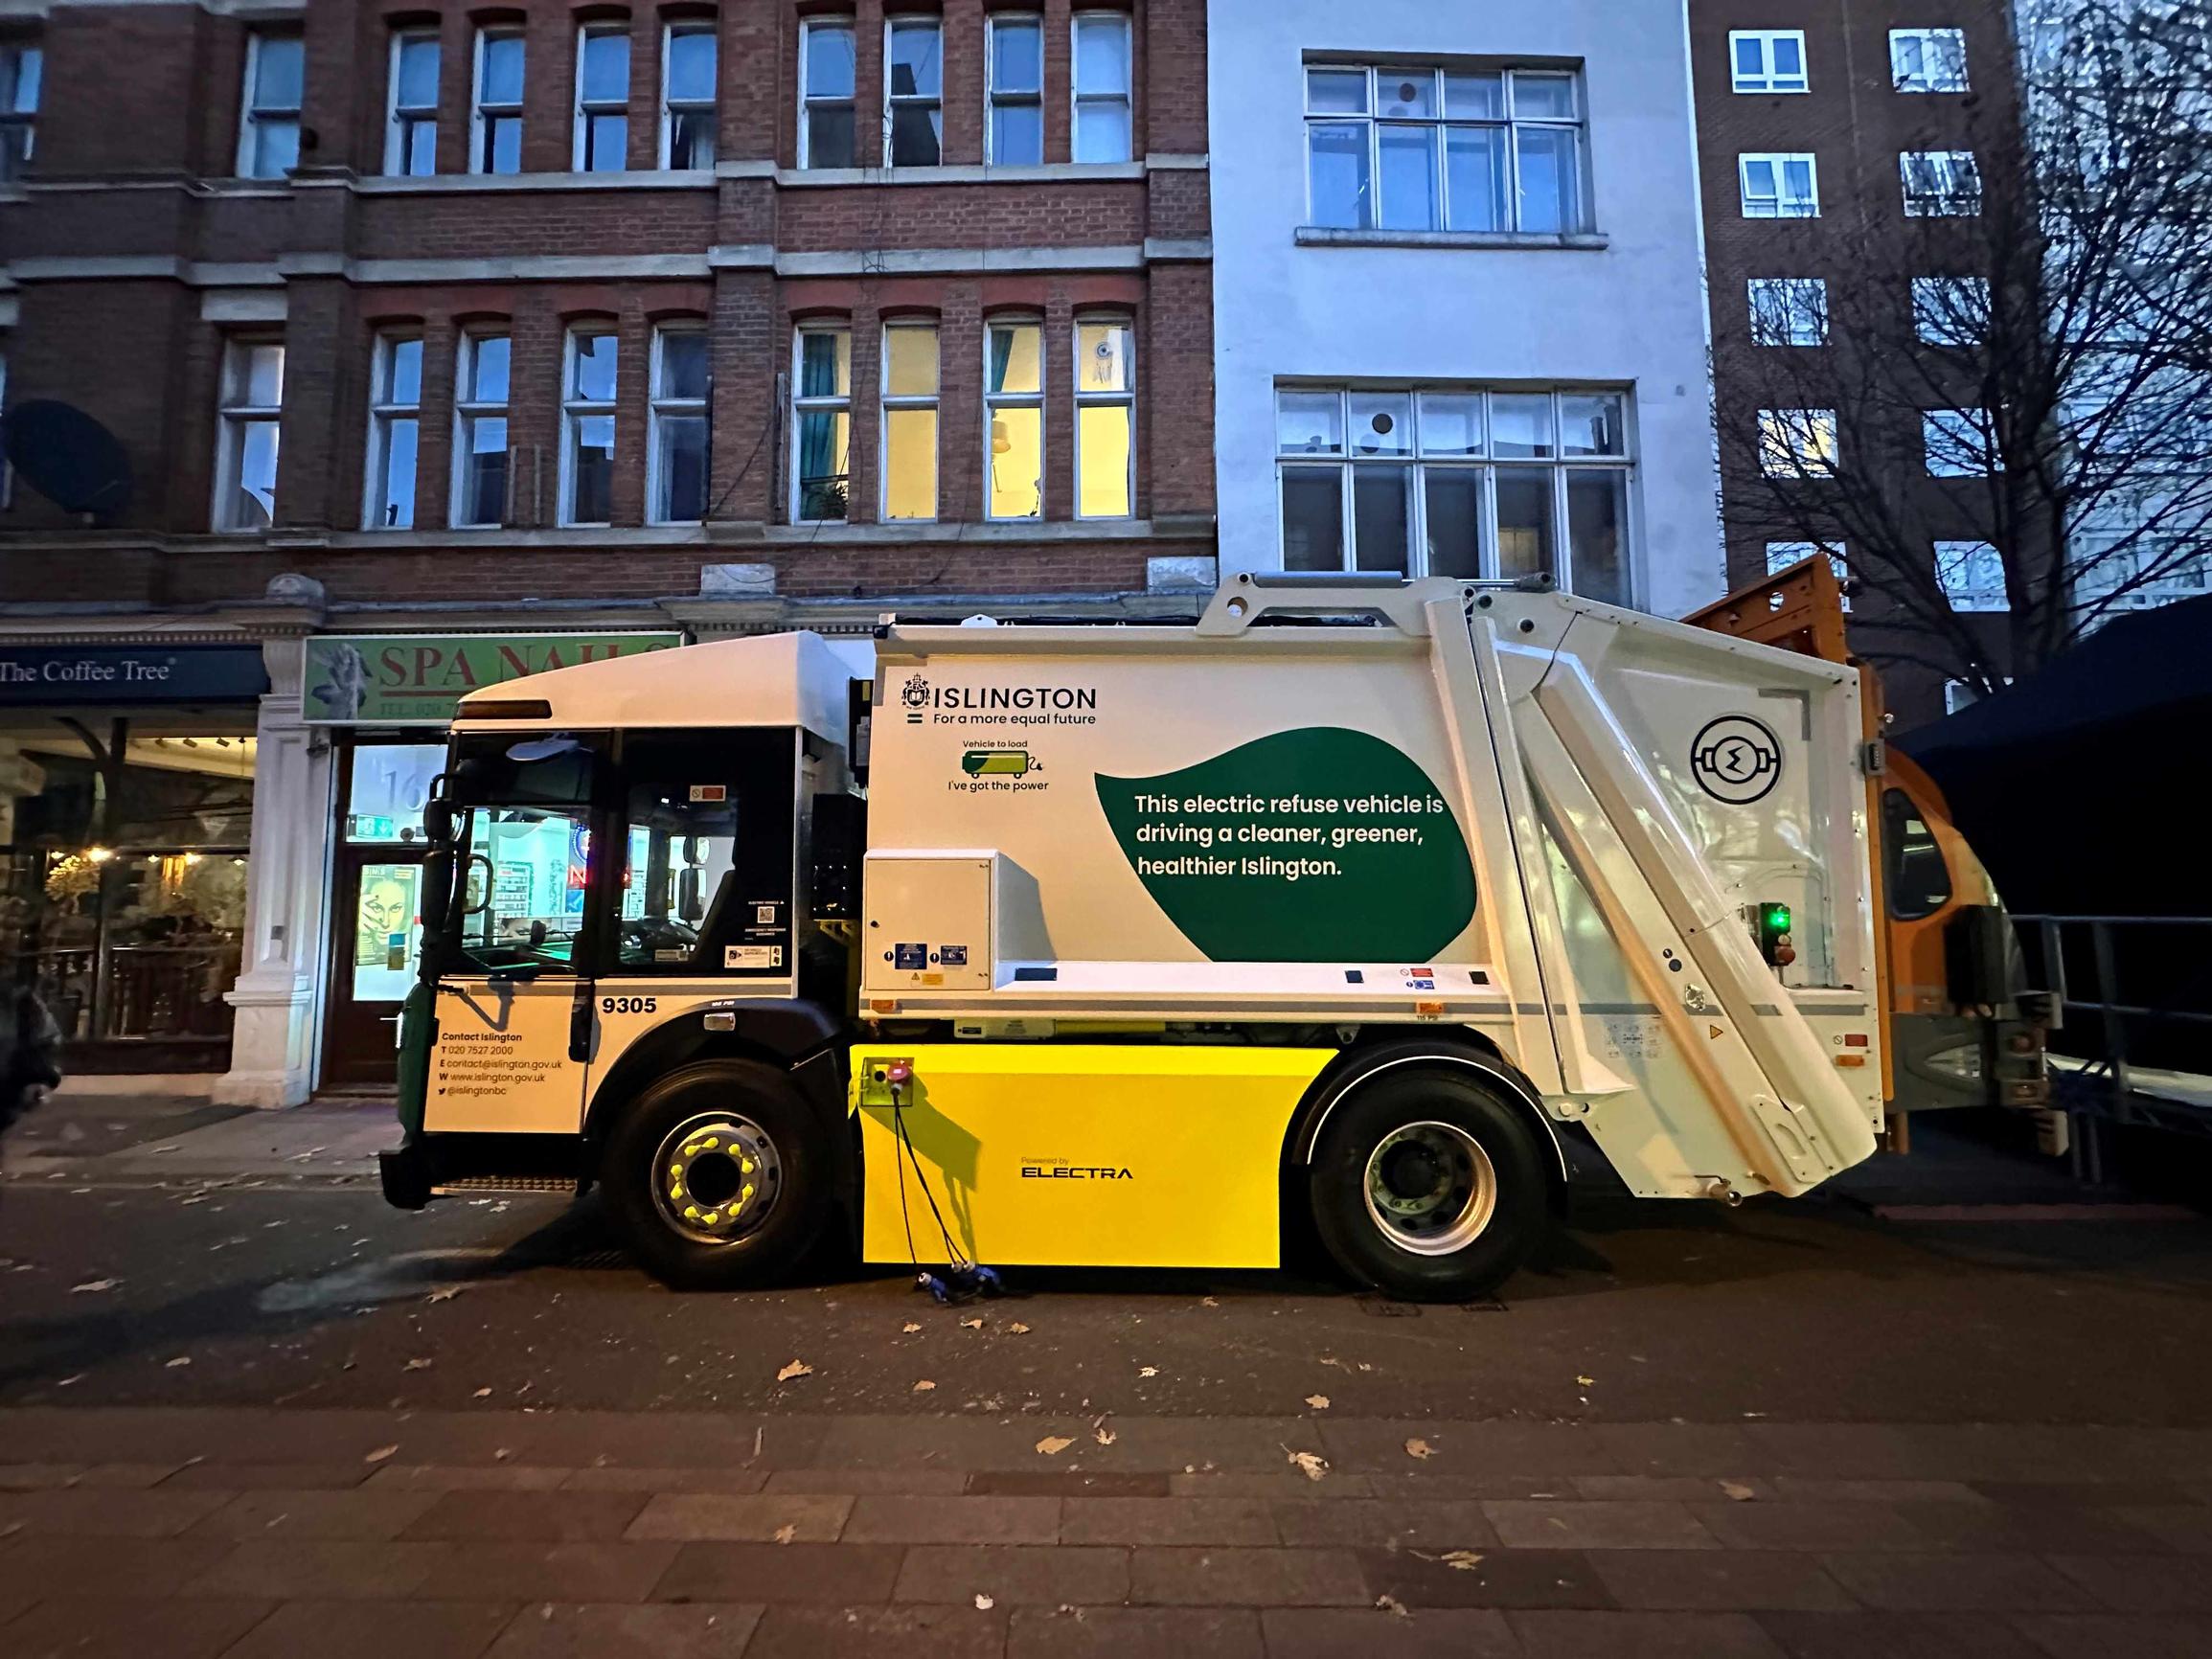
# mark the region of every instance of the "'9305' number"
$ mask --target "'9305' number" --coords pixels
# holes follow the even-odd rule
[[[601,999],[600,1009],[603,1013],[650,1013],[657,1011],[657,998],[652,996],[609,996]]]

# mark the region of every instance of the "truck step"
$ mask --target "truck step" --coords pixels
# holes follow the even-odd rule
[[[448,1178],[434,1183],[431,1189],[432,1195],[441,1196],[491,1193],[555,1193],[572,1194],[578,1190],[575,1177],[553,1174],[482,1174]]]

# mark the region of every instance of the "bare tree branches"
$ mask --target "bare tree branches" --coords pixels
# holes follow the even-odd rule
[[[1724,352],[1717,366],[1724,490],[1738,532],[1839,549],[1892,645],[1880,655],[1919,661],[1985,692],[2045,662],[2119,610],[2204,577],[2212,543],[2212,15],[2200,0],[2066,0],[2020,44],[2018,85],[1971,95],[1963,142],[1953,105],[1901,160],[1896,202],[1832,203],[1817,271],[1776,270],[1776,278],[1824,278],[1825,293],[1753,281],[1752,350]],[[1968,619],[2002,611],[2001,626]]]

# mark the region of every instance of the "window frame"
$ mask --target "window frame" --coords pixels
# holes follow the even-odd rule
[[[409,26],[390,31],[389,63],[386,103],[384,171],[385,176],[421,177],[437,173],[438,109],[438,73],[434,71],[431,102],[427,105],[404,105],[400,102],[401,64],[405,48],[411,44],[429,44],[442,70],[443,45],[437,29]],[[413,129],[419,125],[428,125],[431,162],[426,171],[417,172],[410,167]]]
[[[1134,318],[1126,312],[1097,310],[1077,312],[1070,323],[1071,380],[1074,398],[1072,443],[1074,454],[1074,517],[1085,522],[1125,522],[1137,517],[1137,405],[1138,373]],[[1083,511],[1083,412],[1088,407],[1120,407],[1128,411],[1129,440],[1125,470],[1126,512],[1089,514]],[[1085,391],[1082,382],[1082,336],[1084,327],[1116,327],[1126,334],[1127,388],[1114,391]]]
[[[289,125],[293,131],[293,169],[299,165],[299,140],[303,125],[306,66],[303,31],[298,24],[257,26],[248,30],[239,108],[236,177],[282,182],[292,169],[268,173],[257,170],[260,134],[268,127]],[[299,102],[291,105],[261,104],[257,101],[262,59],[269,44],[287,41],[300,49],[301,87]]]
[[[43,94],[43,41],[39,38],[0,40],[0,187],[14,181],[35,158],[36,124]],[[24,87],[27,80],[30,88],[29,102],[24,102]]]
[[[1132,18],[1129,12],[1100,8],[1075,10],[1070,17],[1069,93],[1070,111],[1069,152],[1071,162],[1078,165],[1124,165],[1136,159],[1133,84],[1136,73]],[[1087,92],[1083,81],[1081,41],[1084,24],[1113,23],[1121,32],[1123,47],[1121,60],[1128,73],[1120,88]],[[1082,154],[1084,105],[1123,108],[1126,114],[1125,129],[1129,140],[1123,156],[1086,161]]]
[[[489,25],[475,29],[472,47],[469,151],[468,172],[483,176],[511,176],[520,172],[522,143],[527,134],[525,114],[529,62],[527,33],[520,25]],[[516,101],[488,103],[484,96],[486,68],[491,43],[513,39],[521,55],[521,85]],[[516,167],[511,173],[490,165],[495,160],[497,123],[512,119],[516,125]]]
[[[572,171],[598,173],[627,171],[633,42],[627,18],[621,21],[586,20],[575,29],[575,63],[572,89]],[[585,67],[589,42],[595,39],[618,38],[623,44],[624,76],[621,100],[588,99],[585,90]],[[620,116],[624,140],[613,167],[593,166],[597,153],[597,121]]]
[[[1302,109],[1305,127],[1306,226],[1344,230],[1356,235],[1461,234],[1544,237],[1591,235],[1595,232],[1586,79],[1583,68],[1509,62],[1470,72],[1431,62],[1349,61],[1309,57],[1302,62]],[[1313,133],[1317,126],[1356,124],[1364,125],[1370,223],[1346,227],[1324,225],[1318,215],[1314,190]],[[1511,223],[1489,227],[1452,225],[1449,148],[1454,127],[1502,133],[1504,140],[1504,199]],[[1549,231],[1523,228],[1522,131],[1562,131],[1573,139],[1575,223]],[[1382,140],[1385,129],[1433,129],[1434,191],[1431,199],[1435,223],[1426,228],[1384,225]],[[1394,118],[1381,114],[1380,77],[1386,73],[1429,77],[1434,89],[1436,115]],[[1314,73],[1362,73],[1366,78],[1365,109],[1357,114],[1314,109],[1311,96]],[[1498,78],[1499,114],[1480,117],[1452,115],[1448,104],[1449,77],[1469,73]],[[1520,115],[1517,110],[1517,77],[1565,80],[1573,103],[1572,117]]]
[[[882,23],[882,137],[881,165],[887,170],[910,171],[944,165],[945,52],[945,27],[942,12],[886,12]],[[938,88],[934,94],[898,94],[893,91],[892,44],[899,31],[925,29],[934,33],[937,44]],[[936,161],[901,163],[895,160],[894,130],[896,114],[901,108],[935,110],[937,119],[934,129],[937,148]]]
[[[622,344],[619,327],[609,320],[573,324],[564,330],[562,363],[557,525],[561,528],[611,529],[613,521],[613,468],[620,457],[618,416]],[[602,418],[609,422],[608,465],[609,468],[608,517],[584,521],[576,515],[577,451],[582,420]],[[587,337],[614,342],[613,369],[617,379],[605,399],[586,397],[578,388],[579,342]]]
[[[1828,346],[1832,334],[1826,279],[1814,277],[1754,277],[1746,279],[1750,343],[1759,348],[1809,349]],[[1784,289],[1783,302],[1780,310],[1761,307],[1762,287]],[[1816,329],[1815,338],[1801,338],[1798,324],[1810,318]],[[1774,337],[1771,330],[1763,330],[1763,325],[1780,319],[1783,337]],[[1797,303],[1811,294],[1816,303],[1808,309]]]
[[[1042,115],[1046,76],[1044,72],[1044,18],[1041,12],[992,11],[986,16],[984,136],[986,167],[1040,166],[1045,158]],[[996,49],[1000,30],[1017,26],[1033,31],[1037,41],[1038,70],[1036,90],[1001,89],[997,84],[998,56]],[[1038,154],[1034,161],[1009,162],[998,156],[995,117],[1001,105],[1036,109],[1038,125]]]
[[[418,328],[379,330],[373,340],[366,478],[361,527],[370,533],[413,530],[420,498],[420,476],[423,335]],[[386,523],[381,520],[388,497],[392,426],[400,420],[411,420],[416,428],[417,445],[408,493],[409,509],[406,523]],[[415,398],[404,403],[393,396],[394,364],[399,348],[410,343],[417,348]]]
[[[658,527],[700,525],[711,503],[713,375],[711,332],[703,319],[681,319],[658,324],[652,329],[648,381],[647,485],[646,524]],[[699,515],[693,517],[673,517],[664,512],[669,482],[663,477],[664,448],[663,430],[666,420],[696,416],[703,422]],[[699,338],[707,350],[705,388],[697,398],[677,396],[665,390],[666,344],[671,337]]]
[[[1994,417],[1987,408],[1946,407],[1922,410],[1922,443],[1924,466],[1927,477],[1942,479],[1984,478],[1997,471]],[[1948,465],[1938,467],[1939,454],[1964,456],[1973,445],[1970,441],[1978,442],[1983,459],[1993,464],[1978,467]]]
[[[790,354],[791,420],[787,501],[788,521],[792,524],[832,525],[853,523],[853,439],[852,328],[850,318],[840,320],[825,318],[799,322],[792,329]],[[822,476],[844,479],[844,512],[838,517],[806,517],[801,514],[805,482],[801,470],[803,418],[806,413],[843,413],[846,418],[847,449],[844,473]],[[847,386],[842,393],[809,395],[803,394],[805,339],[810,334],[840,334],[846,335]]]
[[[1894,92],[1906,95],[1961,95],[1972,91],[1964,28],[1954,27],[1908,27],[1888,30],[1891,84]],[[1939,59],[1947,66],[1956,66],[1956,84],[1937,84],[1926,74],[1929,65]],[[1901,49],[1910,43],[1920,46],[1922,74],[1910,75],[1901,65]],[[1929,49],[1939,44],[1955,47],[1955,54],[1938,54]]]
[[[1899,158],[1903,212],[1907,218],[1978,216],[1982,210],[1983,189],[1976,151],[1955,150],[1901,150]],[[1916,193],[1913,186],[1916,163],[1941,175],[1943,187],[1938,193]]]
[[[513,392],[513,334],[508,329],[463,329],[458,341],[454,393],[453,476],[447,526],[454,530],[503,529],[513,514],[514,480],[511,418]],[[470,516],[462,510],[469,498],[469,463],[477,452],[471,441],[475,420],[496,418],[507,427],[502,447],[504,483],[498,518],[485,521]],[[492,339],[506,341],[509,352],[507,397],[496,402],[476,397],[478,356],[484,344]]]
[[[1041,314],[1017,311],[985,316],[982,330],[982,381],[983,395],[982,468],[983,516],[988,523],[1040,523],[1045,520],[1050,466],[1050,453],[1046,398],[1049,381],[1047,319]],[[1035,513],[1000,514],[992,511],[992,425],[998,410],[1006,408],[1035,408],[1038,415],[1038,510]],[[1038,358],[1038,387],[1035,392],[992,392],[990,388],[991,341],[995,329],[1027,327],[1037,330]]]
[[[1430,575],[1429,472],[1469,473],[1478,478],[1473,575],[1456,580],[1499,580],[1504,564],[1500,539],[1498,485],[1501,478],[1542,475],[1547,481],[1552,574],[1562,588],[1573,592],[1574,561],[1571,477],[1578,473],[1618,479],[1622,511],[1619,525],[1622,594],[1600,602],[1633,604],[1642,585],[1639,512],[1641,468],[1632,385],[1562,383],[1539,387],[1505,383],[1424,380],[1355,383],[1279,379],[1275,382],[1276,566],[1288,573],[1284,501],[1288,469],[1332,466],[1337,470],[1340,572],[1358,572],[1357,480],[1361,467],[1398,466],[1407,470],[1406,578]],[[1335,396],[1341,445],[1333,455],[1283,448],[1281,398],[1286,396]],[[1472,397],[1482,411],[1479,454],[1429,453],[1423,430],[1424,399]],[[1499,456],[1494,399],[1533,397],[1550,399],[1548,456]],[[1405,450],[1360,457],[1351,416],[1355,399],[1405,397],[1412,423]],[[1618,453],[1569,456],[1565,452],[1565,402],[1581,398],[1611,398],[1618,417]]]
[[[274,527],[278,485],[281,481],[281,430],[285,381],[289,363],[282,332],[250,330],[224,335],[218,367],[217,464],[214,499],[211,505],[211,527],[219,534],[257,534]],[[273,429],[272,458],[278,469],[271,480],[266,523],[239,523],[231,513],[239,498],[246,494],[242,473],[247,429],[263,423]],[[277,400],[273,405],[233,400],[230,394],[235,366],[254,350],[274,346],[279,352]]]
[[[893,318],[881,324],[878,358],[878,521],[884,523],[935,523],[942,517],[943,379],[943,338],[939,320],[930,317]],[[894,515],[891,511],[891,416],[896,412],[924,410],[932,414],[930,512],[925,516]],[[929,394],[895,393],[891,390],[891,334],[900,330],[929,333],[936,363],[935,386]]]
[[[1732,93],[1742,95],[1803,96],[1810,93],[1810,65],[1804,30],[1732,30],[1726,38]],[[1796,74],[1797,84],[1775,84],[1780,72],[1775,68],[1772,48],[1776,41],[1793,39],[1798,49],[1799,68]],[[1759,44],[1762,68],[1759,76],[1746,80],[1738,61],[1738,43],[1752,40]]]
[[[1821,217],[1821,205],[1817,156],[1815,152],[1745,151],[1737,153],[1740,216],[1746,220],[1785,220]],[[1751,166],[1763,163],[1772,167],[1775,185],[1773,213],[1755,213],[1749,176]],[[1807,211],[1788,211],[1791,200],[1787,192],[1789,165],[1801,162],[1807,167],[1808,193],[1804,199]]]
[[[1756,412],[1758,434],[1755,456],[1763,476],[1773,479],[1819,482],[1836,476],[1841,469],[1839,412],[1834,408],[1807,407],[1761,407]],[[1791,465],[1782,468],[1768,463],[1787,455]],[[1824,466],[1813,465],[1819,461],[1822,438],[1828,454]],[[1810,446],[1794,442],[1800,432],[1813,441]]]
[[[2009,594],[2005,586],[2002,556],[1994,544],[1983,538],[1936,539],[1931,543],[1938,584],[1951,611],[1963,614],[2002,614],[2010,611]],[[1974,563],[1985,557],[1994,564],[1997,580],[1995,587],[1973,584],[1963,580]]]
[[[856,167],[858,163],[857,37],[856,18],[851,12],[804,18],[799,31],[797,167],[802,170]],[[816,33],[843,33],[850,40],[855,67],[854,87],[849,93],[818,95],[810,90],[808,76],[810,41]],[[810,115],[816,106],[846,109],[850,117],[854,153],[849,161],[839,164],[819,164],[810,157]]]
[[[1988,278],[1971,275],[1962,276],[1941,275],[1909,278],[1915,338],[1919,343],[1943,349],[1973,350],[1983,344],[1983,336],[1931,332],[1929,326],[1931,320],[1941,321],[1942,303],[1928,301],[1928,291],[1944,286],[1979,285],[1981,314],[1985,325],[1988,320],[1993,298]]]
[[[659,75],[660,119],[657,158],[660,170],[712,171],[715,164],[718,134],[716,130],[718,106],[720,55],[718,19],[713,16],[690,15],[668,18],[662,26]],[[670,81],[674,41],[680,36],[703,35],[712,42],[714,55],[712,88],[707,100],[676,99],[672,95]],[[672,168],[678,116],[705,115],[707,152],[703,164],[695,157],[690,169]]]

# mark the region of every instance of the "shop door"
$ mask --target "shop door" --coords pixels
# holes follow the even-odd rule
[[[421,816],[432,779],[445,767],[445,745],[355,739],[345,751],[338,806],[339,839],[333,865],[329,990],[325,1004],[322,1081],[326,1087],[384,1090],[396,1085],[399,1008],[417,970],[420,943],[420,886],[425,851]]]
[[[397,1080],[397,1047],[400,1006],[415,976],[421,939],[419,893],[423,854],[420,847],[344,847],[338,855],[335,885],[336,951],[326,1018],[325,1085],[345,1088],[393,1087]]]

